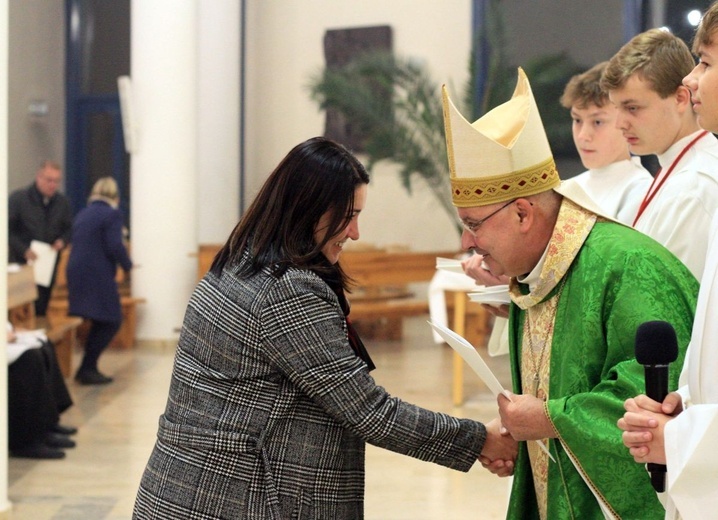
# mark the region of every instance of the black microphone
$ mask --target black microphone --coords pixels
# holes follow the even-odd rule
[[[662,402],[668,393],[669,379],[669,364],[677,359],[678,348],[675,330],[670,323],[663,321],[651,321],[643,323],[637,328],[635,342],[635,354],[637,362],[644,365],[646,395],[657,402]],[[651,484],[657,492],[665,492],[666,466],[661,464],[647,463],[647,469],[651,476]]]

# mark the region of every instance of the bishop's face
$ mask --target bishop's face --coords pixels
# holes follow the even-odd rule
[[[527,267],[528,260],[522,247],[522,232],[521,227],[522,219],[519,200],[528,205],[527,199],[518,199],[512,201],[478,207],[466,208],[458,208],[458,214],[464,226],[464,230],[462,234],[462,249],[473,249],[482,256],[484,262],[493,275],[517,276],[529,272],[534,266]]]

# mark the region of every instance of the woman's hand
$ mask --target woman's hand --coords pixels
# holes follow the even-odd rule
[[[513,474],[515,461],[518,454],[518,444],[501,425],[500,420],[497,418],[486,424],[487,438],[482,451],[478,459],[482,466],[494,474],[500,477],[505,477]]]

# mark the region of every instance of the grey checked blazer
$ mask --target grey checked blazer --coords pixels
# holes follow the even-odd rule
[[[141,482],[135,506],[134,519],[361,519],[363,512],[365,442],[457,470],[468,471],[480,453],[486,434],[483,424],[425,410],[391,396],[369,376],[365,363],[356,356],[347,340],[346,323],[335,294],[315,273],[291,268],[279,278],[265,271],[247,279],[239,279],[230,266],[220,278],[208,273],[199,284],[189,302],[177,350],[167,406],[159,422],[158,438]]]

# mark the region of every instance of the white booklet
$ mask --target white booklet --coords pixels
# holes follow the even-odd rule
[[[477,351],[466,339],[446,327],[429,321],[430,326],[457,352],[487,386],[497,398],[499,394],[504,395],[507,399],[511,400],[510,395],[502,385]],[[548,450],[545,444],[540,440],[535,440],[539,447],[548,455],[551,460],[555,462],[555,460]]]
[[[53,249],[51,245],[42,241],[33,240],[30,245],[30,249],[38,256],[32,263],[36,284],[45,287],[49,287],[51,283],[57,257],[57,251]]]
[[[461,261],[457,259],[446,258],[440,257],[436,257],[436,267],[437,269],[455,273],[464,274],[464,270],[461,264]]]
[[[8,365],[15,361],[26,351],[33,348],[41,347],[47,339],[44,329],[40,329],[36,330],[15,331],[15,337],[13,341],[7,343],[7,361]],[[8,330],[11,330],[12,327],[8,324]]]

